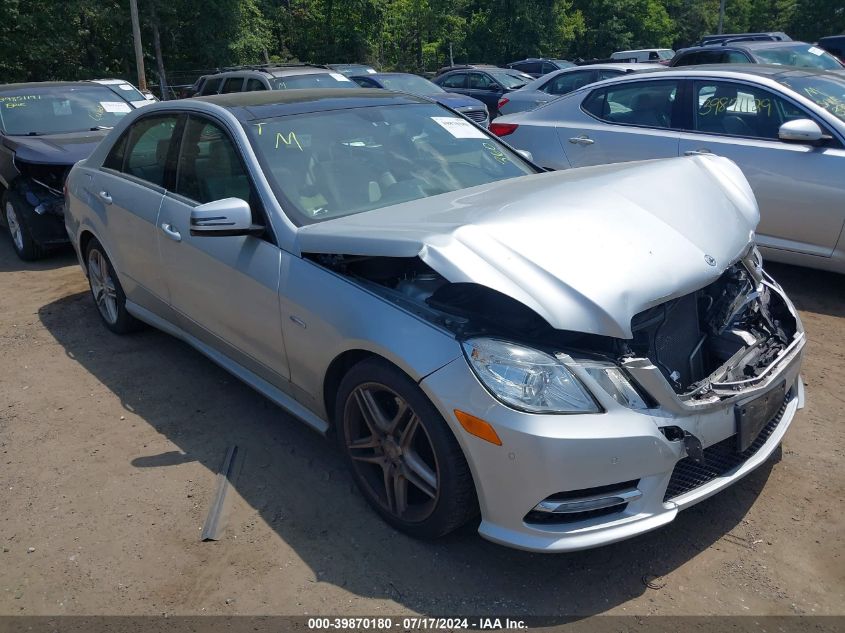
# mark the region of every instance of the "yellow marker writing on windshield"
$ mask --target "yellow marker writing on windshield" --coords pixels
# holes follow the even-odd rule
[[[297,146],[300,151],[304,151],[297,138],[294,132],[290,132],[287,138],[280,132],[276,134],[276,141],[275,148],[278,149],[280,141],[288,146],[294,144]]]

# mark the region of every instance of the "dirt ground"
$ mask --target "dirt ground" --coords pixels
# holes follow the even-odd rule
[[[437,542],[418,542],[392,531],[370,511],[347,475],[335,447],[179,341],[153,330],[119,338],[102,328],[80,269],[70,251],[30,266],[17,260],[4,234],[0,246],[0,614],[297,614],[323,615],[438,614],[530,615],[655,614],[845,614],[845,562],[843,555],[845,356],[845,277],[785,266],[769,266],[799,306],[810,339],[804,366],[807,404],[786,437],[780,462],[772,460],[732,488],[684,512],[666,528],[602,549],[566,555],[537,555],[502,548],[480,539],[473,526]],[[213,495],[216,472],[231,443],[245,450],[245,461],[229,505],[223,540],[200,543],[200,531]]]

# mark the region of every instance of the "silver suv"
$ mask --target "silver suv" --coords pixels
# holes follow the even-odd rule
[[[263,65],[232,67],[218,73],[202,76],[197,82],[194,96],[203,96],[252,91],[301,88],[353,88],[357,86],[342,74],[328,67],[308,64],[269,64]]]

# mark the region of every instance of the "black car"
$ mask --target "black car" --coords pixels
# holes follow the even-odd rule
[[[845,35],[837,35],[820,38],[818,41],[817,46],[825,50],[838,58],[840,61],[845,62]]]
[[[504,94],[520,88],[533,80],[530,76],[515,70],[495,67],[484,67],[448,71],[438,76],[432,81],[448,92],[463,94],[485,103],[492,119],[498,116],[498,103]]]
[[[63,190],[65,178],[74,163],[88,157],[103,137],[133,107],[127,102],[119,99],[108,87],[91,82],[41,82],[0,85],[0,184],[2,188],[3,219],[11,237],[16,252],[22,260],[34,260],[44,255],[50,247],[67,243],[63,214],[64,205]]]
[[[672,67],[726,63],[753,63],[805,67],[826,70],[843,70],[843,64],[837,59],[821,48],[804,42],[792,41],[728,41],[722,44],[699,46],[679,50],[668,65]]]
[[[562,69],[574,66],[574,62],[558,59],[536,58],[527,58],[527,59],[506,64],[505,67],[520,71],[530,75],[536,79],[546,74]]]

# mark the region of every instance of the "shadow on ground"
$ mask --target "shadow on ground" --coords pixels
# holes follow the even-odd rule
[[[798,309],[810,312],[845,318],[845,275],[789,265],[766,262],[765,269],[784,289]]]
[[[196,460],[215,473],[229,444],[245,448],[245,462],[236,486],[239,493],[314,572],[319,582],[332,583],[363,597],[387,598],[423,614],[498,614],[560,617],[600,613],[648,591],[643,577],[665,575],[690,560],[731,531],[744,516],[767,481],[771,461],[727,491],[683,513],[670,526],[632,540],[591,551],[560,555],[537,555],[496,546],[479,538],[473,525],[436,542],[418,542],[390,529],[369,509],[354,487],[334,444],[311,431],[180,341],[151,329],[126,337],[115,336],[103,328],[88,293],[77,293],[42,307],[38,313],[45,327],[74,359],[117,395],[125,407],[170,439],[181,450],[136,458],[126,468],[161,468]]]

